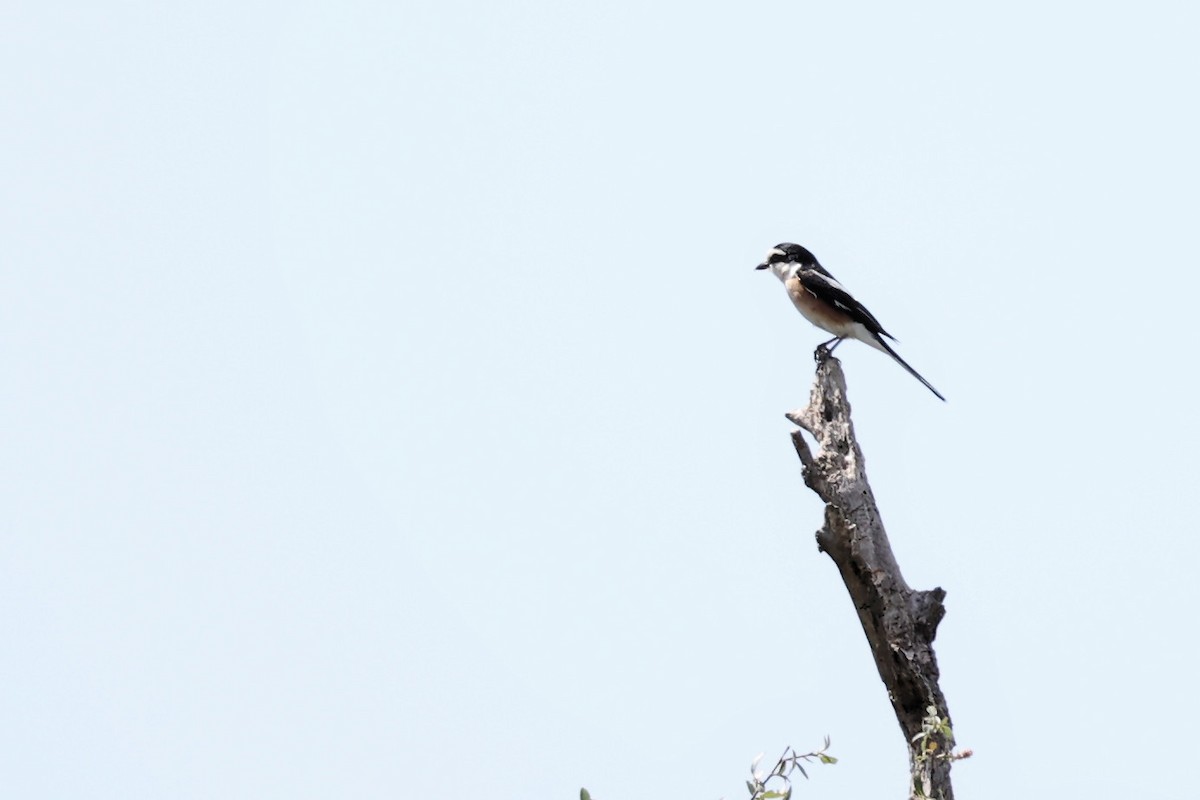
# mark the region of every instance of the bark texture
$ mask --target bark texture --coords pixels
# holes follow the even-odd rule
[[[785,416],[814,438],[819,449],[815,456],[799,430],[792,432],[792,440],[803,467],[804,482],[826,503],[824,526],[815,534],[819,550],[828,554],[838,568],[862,624],[878,670],[908,744],[911,772],[910,798],[954,799],[950,778],[952,738],[940,732],[929,733],[926,719],[932,706],[949,731],[950,715],[938,683],[939,673],[933,646],[936,630],[945,613],[943,590],[915,591],[906,584],[894,556],[866,476],[863,456],[853,431],[844,375],[839,361],[828,354],[819,357],[816,378],[807,408]]]

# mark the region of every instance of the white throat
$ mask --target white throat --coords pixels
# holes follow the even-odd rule
[[[800,269],[800,265],[796,263],[781,262],[770,264],[770,269],[781,281],[786,282],[789,278],[794,277],[795,273]]]

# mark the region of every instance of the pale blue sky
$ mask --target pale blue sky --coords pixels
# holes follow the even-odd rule
[[[960,741],[978,755],[954,771],[961,798],[1194,796],[1197,516],[1195,339],[1199,11],[1186,3],[828,4],[501,4],[446,2],[8,3],[0,27],[0,425],[0,719],[0,795],[16,798],[418,798],[458,793],[503,798],[573,798],[583,784],[600,800],[740,797],[751,758],[832,738],[839,765],[815,770],[801,797],[902,797],[906,767],[902,739],[837,571],[812,543],[823,509],[801,482],[783,413],[806,401],[818,332],[796,315],[775,279],[752,268],[780,240],[802,242],[901,339],[900,352],[950,399],[944,405],[882,355],[853,342],[840,349],[875,492],[909,583],[949,591],[937,650]]]

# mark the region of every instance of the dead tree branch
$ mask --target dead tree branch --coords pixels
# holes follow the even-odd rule
[[[953,742],[948,707],[938,684],[939,673],[932,644],[945,611],[942,588],[918,592],[907,585],[893,554],[865,472],[864,458],[853,431],[844,375],[838,360],[829,355],[820,359],[808,407],[785,416],[813,437],[819,448],[814,456],[800,430],[793,431],[792,440],[803,467],[804,482],[826,503],[824,526],[815,534],[819,550],[828,554],[837,566],[856,610],[909,749],[911,775],[910,798],[954,799],[950,778]]]

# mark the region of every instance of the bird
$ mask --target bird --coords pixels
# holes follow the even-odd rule
[[[845,289],[808,249],[795,243],[781,243],[769,251],[764,261],[756,266],[757,270],[770,269],[783,283],[795,307],[810,322],[817,327],[833,334],[834,338],[819,344],[813,355],[819,361],[826,357],[846,338],[856,339],[887,354],[945,403],[946,398],[896,353],[886,340],[896,341],[870,312]]]

